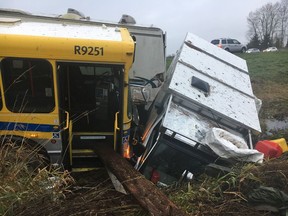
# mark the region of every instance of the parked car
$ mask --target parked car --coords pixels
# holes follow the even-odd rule
[[[221,48],[222,48],[227,51],[232,52],[242,52],[242,53],[246,52],[247,49],[245,45],[241,44],[238,40],[234,39],[226,38],[218,38],[220,39],[215,39],[210,42],[215,45],[216,45]]]
[[[265,52],[275,52],[279,50],[275,47],[269,47],[266,49],[262,51]]]
[[[248,53],[258,53],[261,51],[257,48],[250,48],[245,52]]]

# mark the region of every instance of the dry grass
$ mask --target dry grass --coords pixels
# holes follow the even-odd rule
[[[286,158],[267,161],[262,165],[248,164],[235,166],[232,172],[222,177],[215,178],[205,175],[200,176],[200,178],[194,180],[187,185],[185,185],[180,188],[172,189],[170,188],[167,192],[173,201],[192,215],[210,216],[211,215],[229,215],[233,216],[244,215],[246,216],[279,215],[279,212],[261,211],[256,209],[249,199],[249,193],[260,186],[271,187],[278,189],[288,194],[288,162]]]
[[[35,200],[19,207],[16,212],[18,216],[38,216],[40,211],[44,215],[50,216],[75,215],[94,215],[103,216],[110,215],[125,216],[146,215],[136,201],[131,195],[125,195],[116,191],[115,190],[105,169],[101,169],[103,170],[76,173],[72,173],[76,182],[75,187],[71,188],[72,193],[68,193],[65,199],[55,201],[54,203],[51,199],[44,202],[41,200]]]
[[[47,169],[47,167],[35,167],[35,160],[39,160],[39,157],[33,157],[36,153],[32,151],[24,145],[20,145],[10,142],[2,144],[0,151],[0,183],[1,181],[0,189],[0,215],[14,215],[14,209],[18,206],[33,200],[45,199],[56,200],[64,197],[69,185],[73,182],[73,180],[68,172],[61,172],[58,170]]]
[[[133,197],[121,194],[114,190],[113,186],[105,170],[95,172],[75,173],[73,180],[67,172],[49,171],[45,168],[31,173],[28,162],[21,155],[27,155],[25,148],[16,146],[11,143],[9,143],[0,150],[0,179],[1,183],[0,190],[0,202],[1,210],[0,215],[17,215],[28,216],[39,215],[39,211],[43,215],[121,215],[125,216],[142,215],[148,215],[139,206]],[[204,174],[196,178],[191,182],[180,187],[172,187],[165,190],[172,200],[184,210],[192,215],[229,215],[233,216],[244,215],[248,216],[273,215],[280,215],[277,213],[256,210],[249,201],[248,196],[249,192],[261,185],[264,186],[277,188],[288,193],[288,164],[287,155],[283,155],[282,158],[268,161],[261,165],[249,164],[240,164],[234,167],[232,172],[226,175],[215,178],[208,176]],[[68,188],[73,182],[75,178],[77,187]]]

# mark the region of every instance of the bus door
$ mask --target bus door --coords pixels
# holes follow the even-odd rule
[[[121,140],[120,135],[122,132],[121,126],[123,121],[122,111],[122,107],[123,77],[123,66],[119,65],[101,64],[74,63],[68,62],[57,62],[58,74],[60,118],[62,122],[62,142],[67,153],[66,155],[72,168],[77,166],[77,157],[83,163],[84,159],[96,157],[93,151],[93,146],[103,142],[111,147],[116,149],[117,138]]]

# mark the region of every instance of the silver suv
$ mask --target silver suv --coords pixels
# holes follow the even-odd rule
[[[215,39],[210,42],[215,45],[216,45],[221,48],[225,49],[226,51],[233,52],[242,52],[242,53],[246,52],[247,49],[245,45],[241,44],[238,40],[234,39],[226,38],[218,38],[220,39]]]

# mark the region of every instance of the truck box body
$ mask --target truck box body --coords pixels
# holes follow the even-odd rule
[[[188,34],[180,52],[173,62],[170,69],[175,69],[169,74],[167,91],[173,95],[173,101],[180,106],[185,107],[189,110],[199,113],[203,116],[211,118],[221,124],[222,123],[233,128],[237,127],[261,131],[256,106],[246,62],[242,59],[232,54],[218,48],[208,43],[203,43],[203,40],[192,34]],[[202,85],[206,84],[210,88],[206,92],[196,84],[192,84],[194,78]],[[165,116],[164,125],[169,124]],[[175,128],[175,130],[181,134],[181,130]],[[167,115],[174,115],[168,111]],[[188,137],[188,134],[182,134]],[[177,124],[172,124],[177,127]]]
[[[159,161],[161,157],[166,158],[166,166],[178,166],[178,176],[182,174],[185,170],[191,171],[195,171],[192,165],[198,162],[202,164],[212,163],[217,157],[211,150],[205,139],[210,130],[214,128],[219,128],[239,137],[244,140],[251,143],[250,130],[261,132],[256,106],[246,62],[242,59],[209,43],[193,34],[188,33],[180,50],[176,55],[168,70],[166,82],[157,97],[153,106],[146,130],[143,137],[147,150],[146,154],[143,156],[142,161],[139,166],[144,175],[149,178],[151,171],[159,167],[159,172],[169,180],[163,180],[168,184],[171,179]],[[175,161],[164,153],[168,149],[174,154],[173,158],[186,158],[186,163]],[[190,164],[189,160],[194,162]]]

